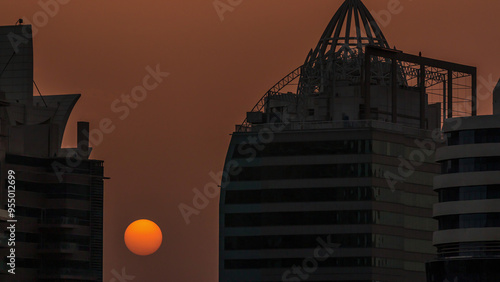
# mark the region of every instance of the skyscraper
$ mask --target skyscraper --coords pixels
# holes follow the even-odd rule
[[[432,205],[437,202],[437,195],[432,188],[432,178],[440,173],[440,167],[434,160],[434,147],[440,146],[438,133],[443,117],[461,114],[475,115],[476,68],[408,54],[392,49],[368,10],[359,0],[346,0],[334,15],[315,48],[309,52],[304,64],[286,76],[267,92],[233,134],[226,158],[220,201],[220,230],[219,281],[425,281],[425,262],[436,256],[431,233],[437,229],[437,222],[432,219]],[[455,92],[458,79],[466,91]],[[457,102],[470,105],[466,108],[456,108]]]
[[[500,281],[500,213],[500,80],[494,92],[493,115],[447,119],[442,128],[447,137],[447,146],[438,149],[436,153],[436,160],[442,164],[442,175],[435,178],[434,187],[439,194],[439,203],[434,206],[434,216],[439,222],[439,231],[435,232],[433,240],[438,252],[437,259],[428,264],[428,282],[445,281]]]
[[[81,94],[44,96],[33,97],[33,51],[31,25],[17,25],[0,27],[0,180],[1,185],[0,194],[1,208],[7,210],[9,218],[1,224],[5,238],[10,240],[8,246],[2,249],[2,272],[1,281],[102,281],[103,175],[103,161],[89,159],[90,152],[88,136],[89,124],[85,122],[78,122],[78,148],[62,148],[61,146],[66,124],[72,109],[79,98]]]

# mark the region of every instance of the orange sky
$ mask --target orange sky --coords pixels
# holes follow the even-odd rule
[[[190,204],[194,195],[191,189],[201,188],[211,180],[208,173],[222,168],[231,132],[269,87],[303,62],[308,51],[313,48],[330,19],[343,1],[337,0],[245,0],[231,12],[225,13],[222,23],[214,8],[212,0],[131,1],[66,0],[67,4],[61,6],[35,36],[35,79],[43,94],[83,93],[72,115],[64,142],[69,147],[76,143],[76,121],[87,120],[94,129],[102,118],[110,118],[116,127],[113,132],[104,136],[103,142],[94,148],[93,157],[105,160],[105,174],[112,179],[105,182],[105,250],[104,281],[111,281],[113,268],[119,272],[125,267],[127,275],[135,275],[134,281],[216,282],[218,269],[218,199],[214,200],[186,225],[178,209],[180,203]],[[399,0],[402,9],[381,27],[390,44],[406,52],[416,54],[421,50],[424,56],[478,66],[480,79],[479,86],[489,81],[489,75],[495,83],[500,76],[500,38],[497,34],[500,1],[434,0]],[[156,254],[146,257],[135,256],[125,249],[123,233],[130,222],[141,218],[154,220],[163,230],[163,244]],[[112,102],[142,83],[146,66],[157,66],[171,74],[122,120],[111,109]],[[12,25],[21,17],[28,23],[42,9],[37,0],[3,1],[0,11],[0,25]],[[368,9],[377,12],[387,8],[388,3],[396,0],[365,0]],[[480,114],[491,113],[491,101],[479,101]],[[479,93],[488,94],[483,88]]]

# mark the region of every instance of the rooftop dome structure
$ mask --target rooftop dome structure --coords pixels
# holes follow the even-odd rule
[[[260,121],[260,113],[270,113],[270,101],[274,99],[286,99],[295,101],[295,105],[287,108],[294,108],[298,116],[305,116],[307,96],[318,94],[331,95],[339,86],[360,85],[362,80],[364,57],[364,53],[367,46],[373,46],[388,49],[389,45],[379,26],[364,4],[359,0],[346,0],[333,16],[322,35],[316,47],[310,50],[303,65],[292,71],[268,90],[251,111]],[[371,78],[376,85],[390,85],[390,71],[391,63],[386,61],[386,59],[372,58]],[[238,130],[246,130],[251,124],[247,117]],[[404,74],[400,68],[398,78],[398,83],[405,84]],[[292,85],[296,85],[296,92],[283,93],[283,89],[288,89]]]
[[[471,103],[470,112],[473,116],[476,111],[475,106],[477,70],[473,67],[444,61],[406,53],[391,47],[374,18],[361,0],[345,0],[328,24],[315,48],[310,50],[303,65],[295,69],[270,88],[247,115],[243,123],[236,126],[236,131],[242,132],[256,130],[262,124],[287,121],[299,123],[310,122],[335,122],[347,120],[375,120],[402,124],[406,126],[423,128],[438,128],[442,119],[456,115],[469,114],[468,109],[460,110],[464,103]],[[466,93],[470,90],[470,96]]]
[[[375,20],[361,0],[346,0],[335,14],[326,28],[317,45],[314,49],[310,51],[303,66],[298,89],[298,94],[308,94],[328,91],[332,90],[334,81],[346,81],[357,84],[360,82],[364,50],[367,45],[385,48],[389,48],[389,44]]]

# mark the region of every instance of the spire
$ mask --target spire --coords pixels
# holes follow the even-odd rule
[[[389,45],[377,23],[364,4],[359,0],[346,0],[335,14],[325,30],[315,50],[316,55],[321,55],[325,56],[332,52],[338,53],[340,51],[344,52],[348,49],[357,49],[357,52],[361,52],[366,45],[373,45],[385,48],[390,48]]]
[[[327,84],[335,79],[342,80],[348,80],[352,82],[359,82],[364,51],[366,45],[371,45],[386,48],[390,48],[389,44],[375,20],[366,7],[360,0],[346,0],[337,11],[327,26],[316,47],[307,57],[304,66],[299,87],[298,92],[303,93],[311,93],[327,91],[326,89],[333,86]]]

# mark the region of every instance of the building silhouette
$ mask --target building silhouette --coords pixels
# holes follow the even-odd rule
[[[89,159],[90,152],[88,136],[89,124],[85,122],[78,122],[78,148],[61,148],[66,123],[72,110],[81,94],[45,96],[33,96],[33,49],[31,25],[17,25],[0,27],[0,194],[1,208],[9,211],[7,222],[2,221],[2,256],[0,281],[102,281],[103,233],[103,161]],[[11,251],[12,246],[5,247],[5,239],[12,238],[7,226],[15,224],[15,274],[9,273],[7,263],[12,261],[7,257]],[[13,203],[15,199],[15,206],[8,206]]]
[[[434,206],[434,216],[439,222],[439,230],[435,232],[433,240],[438,252],[437,259],[428,264],[428,281],[500,281],[500,214],[500,80],[494,92],[493,115],[447,119],[442,128],[447,137],[447,146],[438,149],[436,153],[436,160],[442,164],[442,175],[435,178],[434,187],[439,194],[439,203]]]
[[[439,226],[432,216],[432,205],[439,201],[433,189],[433,177],[440,174],[440,165],[434,161],[434,148],[441,146],[439,130],[444,118],[476,114],[476,68],[405,53],[391,47],[368,10],[360,0],[346,0],[334,15],[315,48],[310,51],[304,63],[273,86],[255,106],[241,125],[236,125],[225,161],[220,204],[219,281],[422,281],[426,280],[425,263],[435,257],[436,251],[432,244],[432,234]]]

